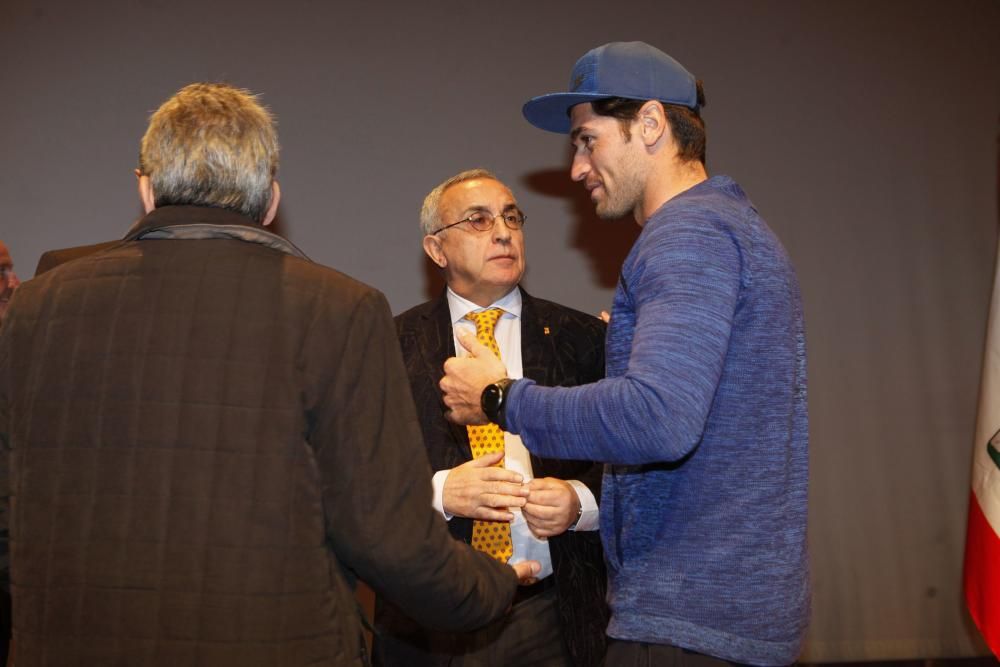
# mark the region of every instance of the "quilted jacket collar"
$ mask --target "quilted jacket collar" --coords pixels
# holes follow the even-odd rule
[[[194,206],[167,206],[155,209],[138,221],[125,236],[125,241],[149,239],[184,239],[189,240],[212,239],[231,239],[260,244],[303,259],[310,260],[303,252],[288,240],[270,231],[246,217],[234,212],[218,208]]]

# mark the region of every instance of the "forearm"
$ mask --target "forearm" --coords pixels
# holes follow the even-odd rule
[[[519,434],[529,450],[539,456],[566,459],[587,459],[618,464],[639,464],[680,459],[697,443],[703,422],[697,411],[692,415],[677,414],[669,408],[669,400],[656,391],[631,378],[623,377],[604,380],[594,384],[570,388],[542,387],[528,381],[519,381],[511,389],[506,417],[508,430]]]
[[[527,447],[536,454],[560,458],[584,459],[630,465],[680,460],[699,443],[724,365],[741,282],[740,257],[732,238],[712,220],[690,218],[645,231],[638,252],[623,269],[623,281],[618,293],[608,337],[609,378],[575,388],[546,388],[522,379],[510,387],[506,412],[507,429],[520,434]]]

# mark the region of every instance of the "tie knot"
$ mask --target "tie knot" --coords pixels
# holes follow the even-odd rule
[[[491,308],[486,310],[478,312],[470,312],[464,318],[473,322],[476,326],[477,336],[485,333],[492,335],[495,329],[496,324],[504,312],[501,308]]]

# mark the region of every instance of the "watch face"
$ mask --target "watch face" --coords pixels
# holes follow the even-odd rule
[[[481,398],[481,406],[489,418],[494,418],[499,405],[502,390],[495,384],[489,384],[484,389]]]

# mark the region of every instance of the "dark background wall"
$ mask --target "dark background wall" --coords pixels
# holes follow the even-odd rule
[[[710,172],[736,177],[786,244],[801,274],[809,336],[812,482],[810,535],[814,578],[814,611],[807,661],[971,655],[982,651],[963,609],[959,589],[979,367],[997,242],[997,145],[1000,92],[1000,5],[994,0],[946,2],[747,2],[734,0],[598,2],[402,3],[151,0],[91,2],[4,0],[0,2],[0,233],[26,278],[43,250],[120,237],[139,212],[132,171],[147,115],[175,90],[194,80],[225,80],[257,91],[278,117],[282,144],[280,229],[312,257],[382,288],[397,312],[427,297],[440,284],[421,256],[416,215],[423,196],[433,185],[461,169],[485,165],[509,182],[528,214],[529,290],[594,313],[609,305],[619,263],[638,231],[634,223],[598,221],[579,185],[569,182],[566,138],[537,131],[520,118],[520,105],[530,96],[565,88],[572,63],[592,46],[613,40],[643,39],[672,54],[706,82]]]

